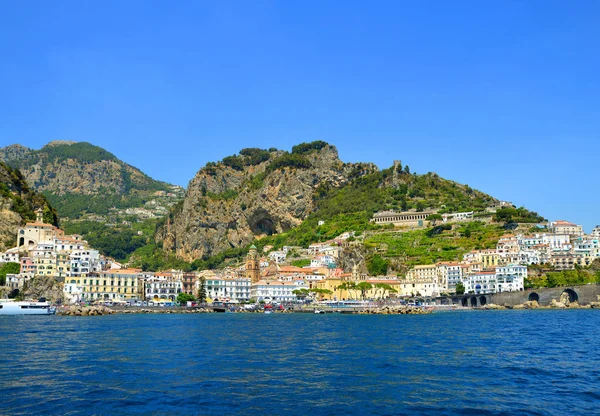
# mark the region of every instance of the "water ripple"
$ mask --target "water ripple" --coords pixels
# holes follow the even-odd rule
[[[273,315],[124,315],[100,317],[0,317],[1,414],[64,414],[71,415],[190,414],[223,415],[237,414],[384,415],[420,414],[533,415],[594,414],[600,399],[600,350],[600,314],[592,310],[566,311],[517,311],[440,313],[426,316]]]

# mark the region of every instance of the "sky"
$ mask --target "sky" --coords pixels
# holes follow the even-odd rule
[[[336,146],[343,162],[373,162],[383,169],[398,159],[418,173],[432,172],[533,210],[551,220],[566,219],[583,225],[587,232],[600,221],[600,194],[598,190],[600,142],[600,1],[444,1],[311,1],[202,1],[82,1],[41,1],[3,2],[0,21],[0,146],[18,143],[37,150],[52,140],[86,141],[102,147],[156,179],[185,186],[206,162],[219,160],[246,147],[290,149],[298,143],[322,139]]]

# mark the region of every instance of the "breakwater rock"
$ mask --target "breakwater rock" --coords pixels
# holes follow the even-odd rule
[[[359,314],[380,314],[384,315],[391,314],[431,314],[432,310],[414,306],[393,306],[388,305],[380,307],[374,308],[370,308],[356,312]]]
[[[126,308],[122,309],[118,309],[114,310],[114,313],[127,314],[183,314],[206,313],[212,313],[214,312],[212,308],[148,308],[144,308],[140,309],[136,308]]]
[[[96,316],[109,315],[115,313],[114,311],[105,306],[85,306],[87,307],[79,306],[70,306],[70,307],[58,309],[56,313],[57,315],[70,316]]]

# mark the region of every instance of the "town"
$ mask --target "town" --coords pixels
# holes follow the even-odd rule
[[[404,275],[368,276],[355,265],[349,273],[338,266],[340,253],[354,238],[354,232],[347,232],[329,241],[311,244],[308,248],[284,246],[280,251],[266,245],[260,252],[255,246],[250,247],[244,265],[217,270],[185,271],[177,270],[150,272],[130,268],[102,255],[78,235],[66,235],[61,229],[43,222],[41,210],[36,221],[28,223],[18,230],[15,247],[0,254],[0,263],[14,263],[19,265],[19,272],[6,274],[6,285],[13,294],[18,293],[34,277],[52,278],[62,284],[65,303],[94,302],[129,303],[135,302],[172,303],[182,299],[181,294],[201,297],[203,301],[216,301],[232,303],[263,302],[293,302],[306,299],[327,300],[374,300],[448,296],[455,294],[486,294],[524,290],[529,267],[536,265],[551,265],[554,270],[569,270],[587,266],[600,257],[600,225],[589,234],[585,234],[582,226],[561,220],[550,222],[536,234],[508,233],[500,238],[495,249],[470,251],[454,262],[442,262],[414,266]],[[398,229],[430,226],[435,212],[382,212],[374,215],[372,221],[381,224],[392,224]],[[442,223],[473,221],[473,212],[440,215]],[[307,264],[302,267],[289,265],[292,253],[294,258],[301,257]]]

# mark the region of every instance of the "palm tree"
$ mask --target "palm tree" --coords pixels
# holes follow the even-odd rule
[[[349,281],[347,281],[345,282],[339,286],[337,288],[341,290],[346,290],[348,293],[348,297],[351,298],[352,298],[352,291],[356,290],[358,288],[357,287],[356,283]]]

